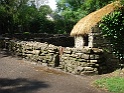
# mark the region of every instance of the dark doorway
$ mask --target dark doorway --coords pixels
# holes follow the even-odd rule
[[[85,34],[83,37],[84,42],[84,46],[88,46],[88,41],[89,43],[88,38],[88,34]]]

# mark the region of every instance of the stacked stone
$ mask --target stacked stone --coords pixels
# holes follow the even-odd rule
[[[91,43],[93,43],[93,47],[98,48],[106,49],[106,48],[110,51],[111,51],[110,48],[111,50],[110,41],[105,38],[102,33],[97,24],[92,30],[91,34],[93,38],[93,42]]]
[[[20,33],[16,34],[12,34],[14,35],[6,34],[2,36],[7,37],[15,39],[22,40],[23,41],[24,40],[29,41],[33,41],[42,42],[42,43],[46,42],[50,44],[52,44],[56,46],[70,47],[74,46],[74,41],[73,37],[70,37],[69,34],[54,34],[40,33],[36,33],[30,34],[32,33],[27,34],[23,34]]]
[[[102,64],[101,60],[103,55],[103,53],[102,49],[97,49],[93,48],[95,49],[91,48],[93,49],[89,48],[80,49],[72,48],[66,48],[66,50],[65,48],[62,56],[61,59],[61,64],[64,70],[71,73],[79,75],[90,74],[98,74],[99,72],[99,68],[100,64]]]
[[[29,42],[25,41],[20,41],[20,42],[18,41],[14,42],[16,41],[11,41],[10,44],[11,46],[9,48],[10,52],[11,50],[13,54],[14,53],[15,55],[23,57],[23,58],[28,60],[37,62],[45,66],[54,66],[57,64],[55,63],[57,59],[56,58],[57,55],[59,55],[58,52],[58,47],[55,46],[51,44],[36,42],[31,42],[33,41]]]
[[[0,36],[0,48],[4,49],[8,49],[8,46],[10,38],[8,38]]]
[[[12,52],[13,54],[21,57],[27,60],[34,61],[42,65],[47,66],[55,67],[63,69],[64,71],[79,75],[83,75],[85,74],[89,75],[94,74],[99,74],[106,73],[116,65],[116,62],[113,62],[111,58],[112,58],[111,55],[107,55],[102,49],[96,48],[86,48],[86,47],[82,49],[72,48],[66,47],[66,48],[53,45],[52,44],[44,43],[29,41],[20,41],[10,40],[10,42],[9,43],[7,39],[7,43],[3,42],[6,40],[2,41],[6,47],[8,44],[8,50]],[[111,61],[114,63],[112,67],[111,62]],[[113,59],[114,61],[116,60],[114,59]]]

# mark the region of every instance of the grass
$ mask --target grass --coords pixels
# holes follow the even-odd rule
[[[100,88],[110,91],[108,92],[120,93],[124,93],[124,78],[122,77],[108,77],[110,78],[105,78],[97,80],[94,82],[95,86],[98,86],[96,87]]]

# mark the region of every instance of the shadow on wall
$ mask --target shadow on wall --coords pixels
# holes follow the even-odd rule
[[[99,74],[105,74],[110,73],[120,68],[119,63],[119,59],[115,57],[112,53],[106,52],[104,50],[104,55],[102,56],[105,56],[101,59],[102,65],[101,63],[98,69],[99,71]]]
[[[13,79],[4,78],[0,78],[0,93],[34,93],[34,91],[39,89],[40,87],[40,89],[44,88],[48,88],[50,86],[44,83],[44,82],[33,80],[29,80],[21,78]]]
[[[23,34],[19,33],[21,34],[12,34],[14,35],[7,34],[3,34],[2,37],[7,37],[13,39],[15,39],[16,41],[16,39],[24,41],[35,41],[43,43],[47,42],[48,44],[52,44],[58,46],[69,47],[73,47],[74,45],[74,39],[72,36],[71,38],[69,34],[52,34],[42,33],[38,33],[30,34],[32,33],[28,34]]]

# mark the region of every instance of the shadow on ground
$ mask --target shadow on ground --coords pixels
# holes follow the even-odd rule
[[[1,49],[0,47],[0,54],[3,54],[1,55],[0,56],[0,58],[5,57],[7,57],[11,55],[12,54],[8,51],[6,50],[8,49]]]
[[[38,81],[34,80],[30,80],[21,78],[13,79],[4,78],[0,78],[0,93],[35,93],[33,92],[39,89],[47,88],[50,86],[47,84],[45,84],[45,82]]]
[[[3,54],[1,55],[0,56],[0,58],[9,57],[18,57],[6,49],[0,49],[0,54]]]

